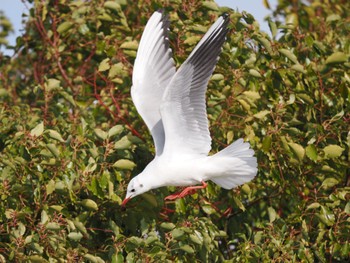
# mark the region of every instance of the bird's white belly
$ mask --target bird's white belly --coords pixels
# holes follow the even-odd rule
[[[207,168],[206,161],[207,157],[198,158],[187,160],[159,160],[159,162],[155,162],[156,166],[156,171],[158,179],[161,181],[162,186],[184,186],[195,185],[207,180],[207,176],[206,175],[208,166]]]

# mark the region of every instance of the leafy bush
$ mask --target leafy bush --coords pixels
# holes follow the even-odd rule
[[[152,262],[156,261],[219,262],[230,259],[234,262],[343,262],[349,260],[350,212],[349,147],[350,53],[349,1],[312,1],[309,6],[300,1],[280,1],[273,18],[268,18],[273,38],[259,30],[259,25],[250,14],[235,12],[227,8],[219,8],[213,1],[111,1],[95,0],[91,1],[35,1],[23,36],[17,39],[16,56],[12,59],[1,54],[0,93],[0,257],[2,261],[66,262]],[[223,11],[231,15],[231,29],[208,90],[208,114],[213,141],[213,153],[242,136],[252,144],[259,161],[259,174],[253,181],[228,192],[211,183],[207,189],[186,198],[167,203],[162,199],[176,188],[154,190],[132,200],[124,210],[120,205],[130,178],[142,170],[153,157],[152,139],[130,100],[131,73],[138,43],[145,24],[153,11],[164,6],[172,21],[170,37],[177,65],[181,64],[206,30]]]

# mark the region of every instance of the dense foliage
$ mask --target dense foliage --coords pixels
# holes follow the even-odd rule
[[[346,0],[313,0],[308,6],[301,1],[281,1],[269,21],[272,37],[259,30],[259,25],[250,14],[235,12],[227,8],[220,8],[212,1],[173,0],[115,1],[94,0],[88,1],[34,1],[24,35],[17,39],[16,54],[13,58],[0,55],[0,261],[65,262],[195,262],[221,262],[227,258],[235,262],[344,262],[349,260],[350,246],[350,179],[349,175],[350,67],[350,2]],[[170,37],[176,63],[181,64],[206,30],[223,11],[231,15],[230,32],[208,90],[208,115],[213,142],[213,153],[240,137],[249,141],[256,152],[259,164],[259,173],[253,181],[229,192],[211,183],[207,189],[174,202],[164,202],[163,198],[176,188],[162,188],[135,198],[123,210],[120,205],[130,178],[140,172],[152,158],[153,148],[151,137],[133,105],[129,95],[133,62],[144,26],[151,14],[163,6],[172,20]]]

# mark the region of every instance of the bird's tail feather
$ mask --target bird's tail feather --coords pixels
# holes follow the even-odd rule
[[[224,149],[212,156],[213,160],[217,162],[222,168],[222,172],[217,176],[210,179],[217,184],[226,189],[231,189],[247,182],[253,179],[257,173],[257,160],[254,156],[254,151],[250,148],[250,144],[242,140],[244,139],[239,139]]]

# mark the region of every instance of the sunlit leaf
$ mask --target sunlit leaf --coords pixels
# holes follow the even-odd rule
[[[79,232],[72,232],[68,234],[68,238],[74,241],[78,241],[84,236]]]
[[[37,126],[30,131],[30,135],[33,136],[38,137],[42,135],[44,130],[44,123],[42,122],[40,122]]]
[[[326,188],[326,189],[331,188],[338,184],[340,182],[337,179],[333,178],[326,178],[322,183],[321,187]]]
[[[326,146],[323,150],[324,152],[326,157],[331,158],[336,158],[340,156],[344,150],[345,149],[337,145],[330,145]]]
[[[73,23],[68,21],[64,21],[64,22],[60,24],[57,28],[57,32],[61,34],[64,33],[70,29],[73,25]]]
[[[96,134],[100,139],[105,140],[107,138],[108,134],[108,133],[98,128],[97,128],[94,130]]]
[[[206,8],[210,10],[217,11],[218,11],[218,7],[216,3],[214,2],[209,1],[205,1],[201,4]]]
[[[307,156],[307,158],[308,156],[311,160],[316,161],[318,156],[316,147],[312,144],[308,145],[305,149],[305,152]]]
[[[62,137],[60,133],[54,130],[48,129],[47,131],[49,136],[53,139],[54,139],[61,142],[65,142],[65,141]]]
[[[179,246],[181,247],[179,248],[187,253],[191,254],[194,253],[194,249],[190,246],[186,244],[186,245]]]
[[[114,1],[107,1],[104,3],[104,7],[118,12],[119,11],[121,7],[120,7],[119,3],[118,3]]]
[[[98,210],[98,206],[96,202],[90,199],[85,199],[81,201],[81,204],[86,208],[90,210],[96,211]]]
[[[266,115],[270,114],[270,111],[268,110],[263,110],[255,114],[254,115],[255,118],[260,119],[264,118]]]
[[[268,214],[270,223],[274,222],[276,220],[277,216],[277,214],[274,208],[272,207],[268,207]]]
[[[334,53],[327,58],[325,63],[328,64],[344,63],[344,62],[348,61],[348,57],[349,58],[345,53],[341,52],[336,52]]]
[[[109,63],[110,59],[109,58],[105,58],[107,59],[102,60],[99,65],[98,70],[98,71],[102,72],[110,69],[110,67],[111,67]]]
[[[291,142],[292,143],[288,143],[294,154],[295,154],[299,161],[302,161],[304,157],[305,153],[305,149],[299,144]]]
[[[298,60],[294,53],[291,51],[287,49],[279,49],[279,52],[293,62],[293,63],[298,64],[299,64]]]
[[[132,170],[136,165],[135,163],[129,160],[125,159],[120,159],[114,163],[113,166],[114,167],[121,169],[130,170]]]
[[[171,231],[172,237],[177,240],[182,239],[184,237],[185,233],[183,230],[176,228],[175,229]]]

